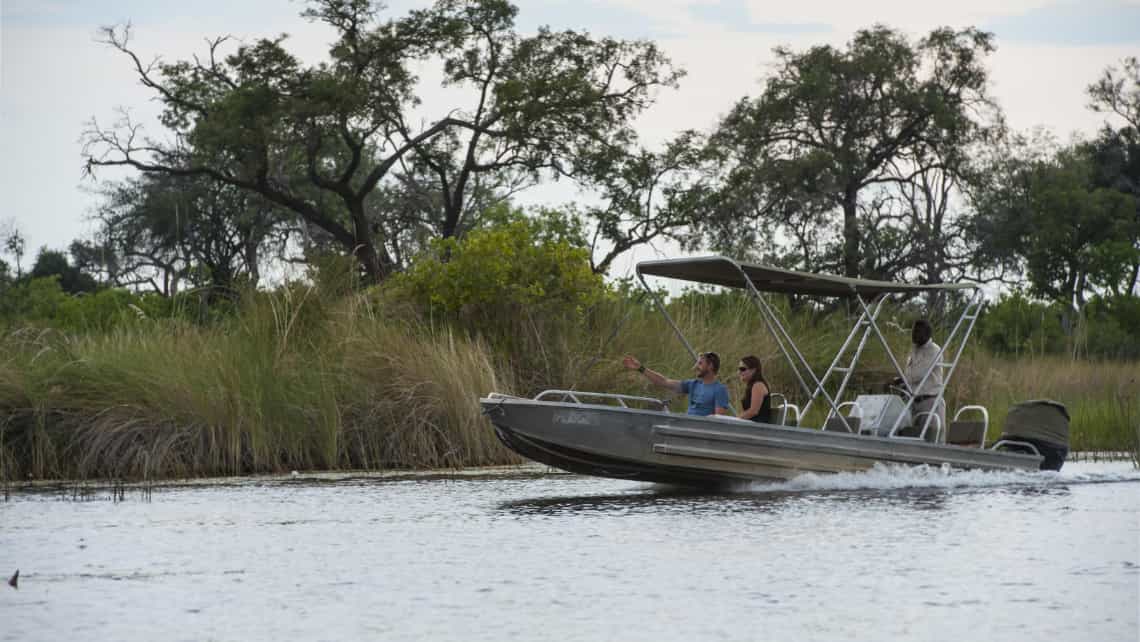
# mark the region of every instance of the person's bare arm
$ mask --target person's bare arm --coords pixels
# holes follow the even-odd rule
[[[740,414],[740,419],[751,419],[759,413],[761,405],[765,397],[768,393],[767,387],[762,383],[759,382],[751,386],[749,408]]]
[[[650,369],[646,368],[634,357],[630,355],[625,355],[622,362],[625,367],[632,370],[638,370],[643,373],[648,380],[656,385],[678,393],[682,392],[681,381],[670,379],[659,373]]]

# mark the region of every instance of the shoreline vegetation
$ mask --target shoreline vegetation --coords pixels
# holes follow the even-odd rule
[[[516,464],[522,460],[499,445],[476,400],[491,391],[528,395],[552,387],[662,395],[619,365],[620,356],[628,351],[671,377],[687,376],[692,364],[662,318],[642,302],[614,293],[574,312],[509,307],[491,313],[479,306],[449,315],[428,314],[385,289],[335,291],[315,285],[292,285],[270,292],[249,292],[226,317],[202,324],[181,318],[124,317],[110,328],[81,331],[26,327],[7,331],[0,340],[0,480],[55,479],[151,480],[309,471],[365,471],[443,469]],[[1140,406],[1136,362],[1077,359],[1056,355],[1000,356],[975,345],[968,348],[947,392],[951,411],[969,402],[985,405],[991,413],[990,441],[999,435],[1008,406],[1023,400],[1048,397],[1066,404],[1072,417],[1071,449],[1092,454],[1126,452],[1136,459]],[[726,364],[720,378],[739,396],[728,373],[740,355],[759,354],[774,390],[798,402],[793,378],[746,300],[734,294],[688,292],[670,302],[671,313],[698,349],[719,351]],[[847,316],[842,310],[786,312],[790,328],[814,364],[826,363],[840,343]],[[854,392],[877,390],[891,377],[885,354],[871,346],[865,354],[862,375],[852,382]],[[902,330],[914,313],[901,305],[894,310],[889,339],[896,354],[905,354],[909,334]],[[822,408],[803,419],[806,426],[821,424]]]

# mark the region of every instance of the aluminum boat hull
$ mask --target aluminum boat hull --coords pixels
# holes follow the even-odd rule
[[[1012,470],[1039,470],[1041,456],[846,433],[748,422],[726,417],[702,417],[605,405],[558,402],[491,396],[479,400],[484,412],[493,424],[498,437],[507,447],[529,459],[574,473],[605,477],[694,486],[722,486],[741,482],[787,480],[806,473],[820,474],[864,471],[878,463],[911,465],[950,466],[956,469]]]

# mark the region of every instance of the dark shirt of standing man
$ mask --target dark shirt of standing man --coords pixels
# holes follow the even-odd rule
[[[700,354],[694,368],[696,378],[683,380],[670,379],[659,373],[646,368],[641,362],[631,355],[624,355],[623,364],[626,368],[635,369],[656,385],[666,388],[675,392],[687,394],[689,398],[688,415],[730,414],[728,389],[716,379],[720,363],[719,356],[714,352]]]

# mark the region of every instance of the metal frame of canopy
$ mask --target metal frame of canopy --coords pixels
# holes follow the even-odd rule
[[[848,432],[855,432],[839,408],[839,403],[872,332],[878,339],[909,394],[904,410],[892,425],[889,436],[897,436],[903,417],[909,415],[915,403],[915,390],[921,389],[937,367],[945,368],[944,384],[937,394],[932,409],[944,403],[945,385],[952,377],[984,303],[981,290],[974,284],[905,284],[800,272],[743,263],[723,256],[640,262],[637,266],[637,274],[642,286],[695,361],[698,355],[667,311],[660,297],[648,286],[645,275],[744,289],[751,294],[768,329],[808,398],[803,410],[804,416],[818,397],[822,396],[831,408],[829,415],[838,417]],[[957,323],[917,386],[912,388],[876,321],[884,302],[893,294],[957,290],[973,290]],[[818,377],[781,321],[774,307],[767,301],[762,292],[789,293],[835,297],[854,297],[859,303],[861,314],[822,377]],[[843,374],[834,396],[826,390],[826,383],[833,374]],[[849,350],[856,336],[861,334],[847,365],[838,365]],[[935,413],[927,413],[919,439],[928,429]],[[958,340],[951,361],[944,360],[948,348]],[[938,440],[944,439],[946,427],[938,423]],[[810,386],[805,375],[811,379]]]

